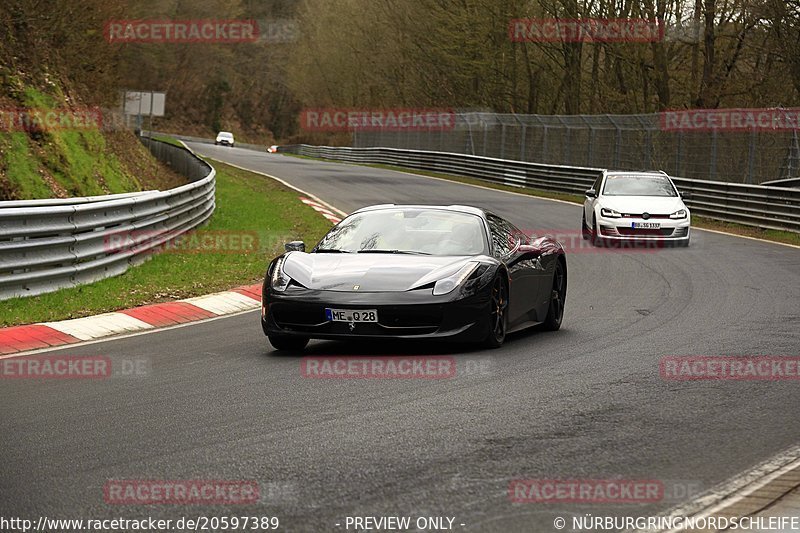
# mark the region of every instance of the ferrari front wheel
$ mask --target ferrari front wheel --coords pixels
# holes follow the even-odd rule
[[[506,336],[507,323],[508,293],[506,282],[501,275],[497,275],[492,284],[490,303],[489,326],[489,332],[487,337],[484,341],[484,345],[489,348],[499,348],[503,343]]]
[[[269,335],[268,338],[271,345],[277,350],[292,352],[298,352],[304,349],[310,340],[305,337],[286,336],[278,335]]]

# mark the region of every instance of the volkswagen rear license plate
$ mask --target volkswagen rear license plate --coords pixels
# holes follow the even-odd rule
[[[660,223],[650,222],[632,222],[632,228],[647,229],[660,229]]]
[[[377,310],[373,309],[356,310],[338,309],[326,308],[325,311],[326,317],[329,321],[354,323],[361,322],[377,322]]]

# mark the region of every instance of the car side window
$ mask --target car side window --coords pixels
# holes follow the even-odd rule
[[[509,223],[498,216],[487,214],[487,221],[489,225],[491,236],[494,256],[498,258],[504,257],[510,253],[516,246],[520,237],[519,230]]]
[[[597,195],[599,196],[601,192],[600,188],[601,188],[603,177],[602,173],[597,179],[592,187],[596,192]]]

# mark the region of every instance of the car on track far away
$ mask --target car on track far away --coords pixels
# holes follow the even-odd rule
[[[689,211],[676,187],[668,175],[661,171],[624,172],[612,171],[603,171],[590,189],[586,191],[582,220],[582,234],[584,239],[590,239],[597,245],[630,242],[643,245],[672,243],[681,246],[689,246],[691,220]]]
[[[302,350],[310,338],[327,339],[376,338],[443,339],[478,342],[488,347],[500,347],[509,332],[540,324],[549,331],[561,328],[567,284],[567,263],[562,245],[549,237],[530,239],[507,220],[478,208],[465,206],[380,205],[359,209],[336,225],[309,253],[301,241],[286,243],[286,252],[270,263],[262,289],[262,329],[276,349]]]
[[[234,138],[233,134],[229,132],[221,131],[216,137],[215,141],[215,145],[224,145],[232,147],[234,146]]]
[[[267,152],[272,153],[277,153],[279,148],[279,146],[277,145],[272,145],[267,148]]]

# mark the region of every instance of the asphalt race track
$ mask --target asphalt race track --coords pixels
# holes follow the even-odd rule
[[[578,252],[568,255],[569,282],[563,330],[555,333],[532,331],[512,336],[501,350],[484,351],[461,346],[311,342],[306,354],[453,354],[459,367],[456,377],[436,380],[320,380],[301,377],[298,357],[276,356],[260,330],[257,311],[169,330],[52,351],[62,353],[145,360],[146,375],[100,380],[5,380],[0,386],[0,448],[4,452],[0,482],[0,515],[71,518],[218,516],[278,516],[285,531],[345,531],[346,516],[455,516],[454,529],[468,531],[554,531],[553,518],[577,514],[646,515],[662,511],[687,498],[677,490],[652,504],[515,504],[507,492],[511,479],[653,479],[698,493],[800,441],[799,394],[797,381],[666,381],[659,376],[659,359],[673,355],[800,355],[800,249],[696,230],[690,247],[645,252]],[[282,178],[347,212],[375,203],[471,204],[485,206],[528,230],[579,231],[580,207],[389,171],[192,143],[199,153]],[[102,490],[109,479],[195,479],[256,480],[261,486],[261,504],[244,506],[107,505]]]

